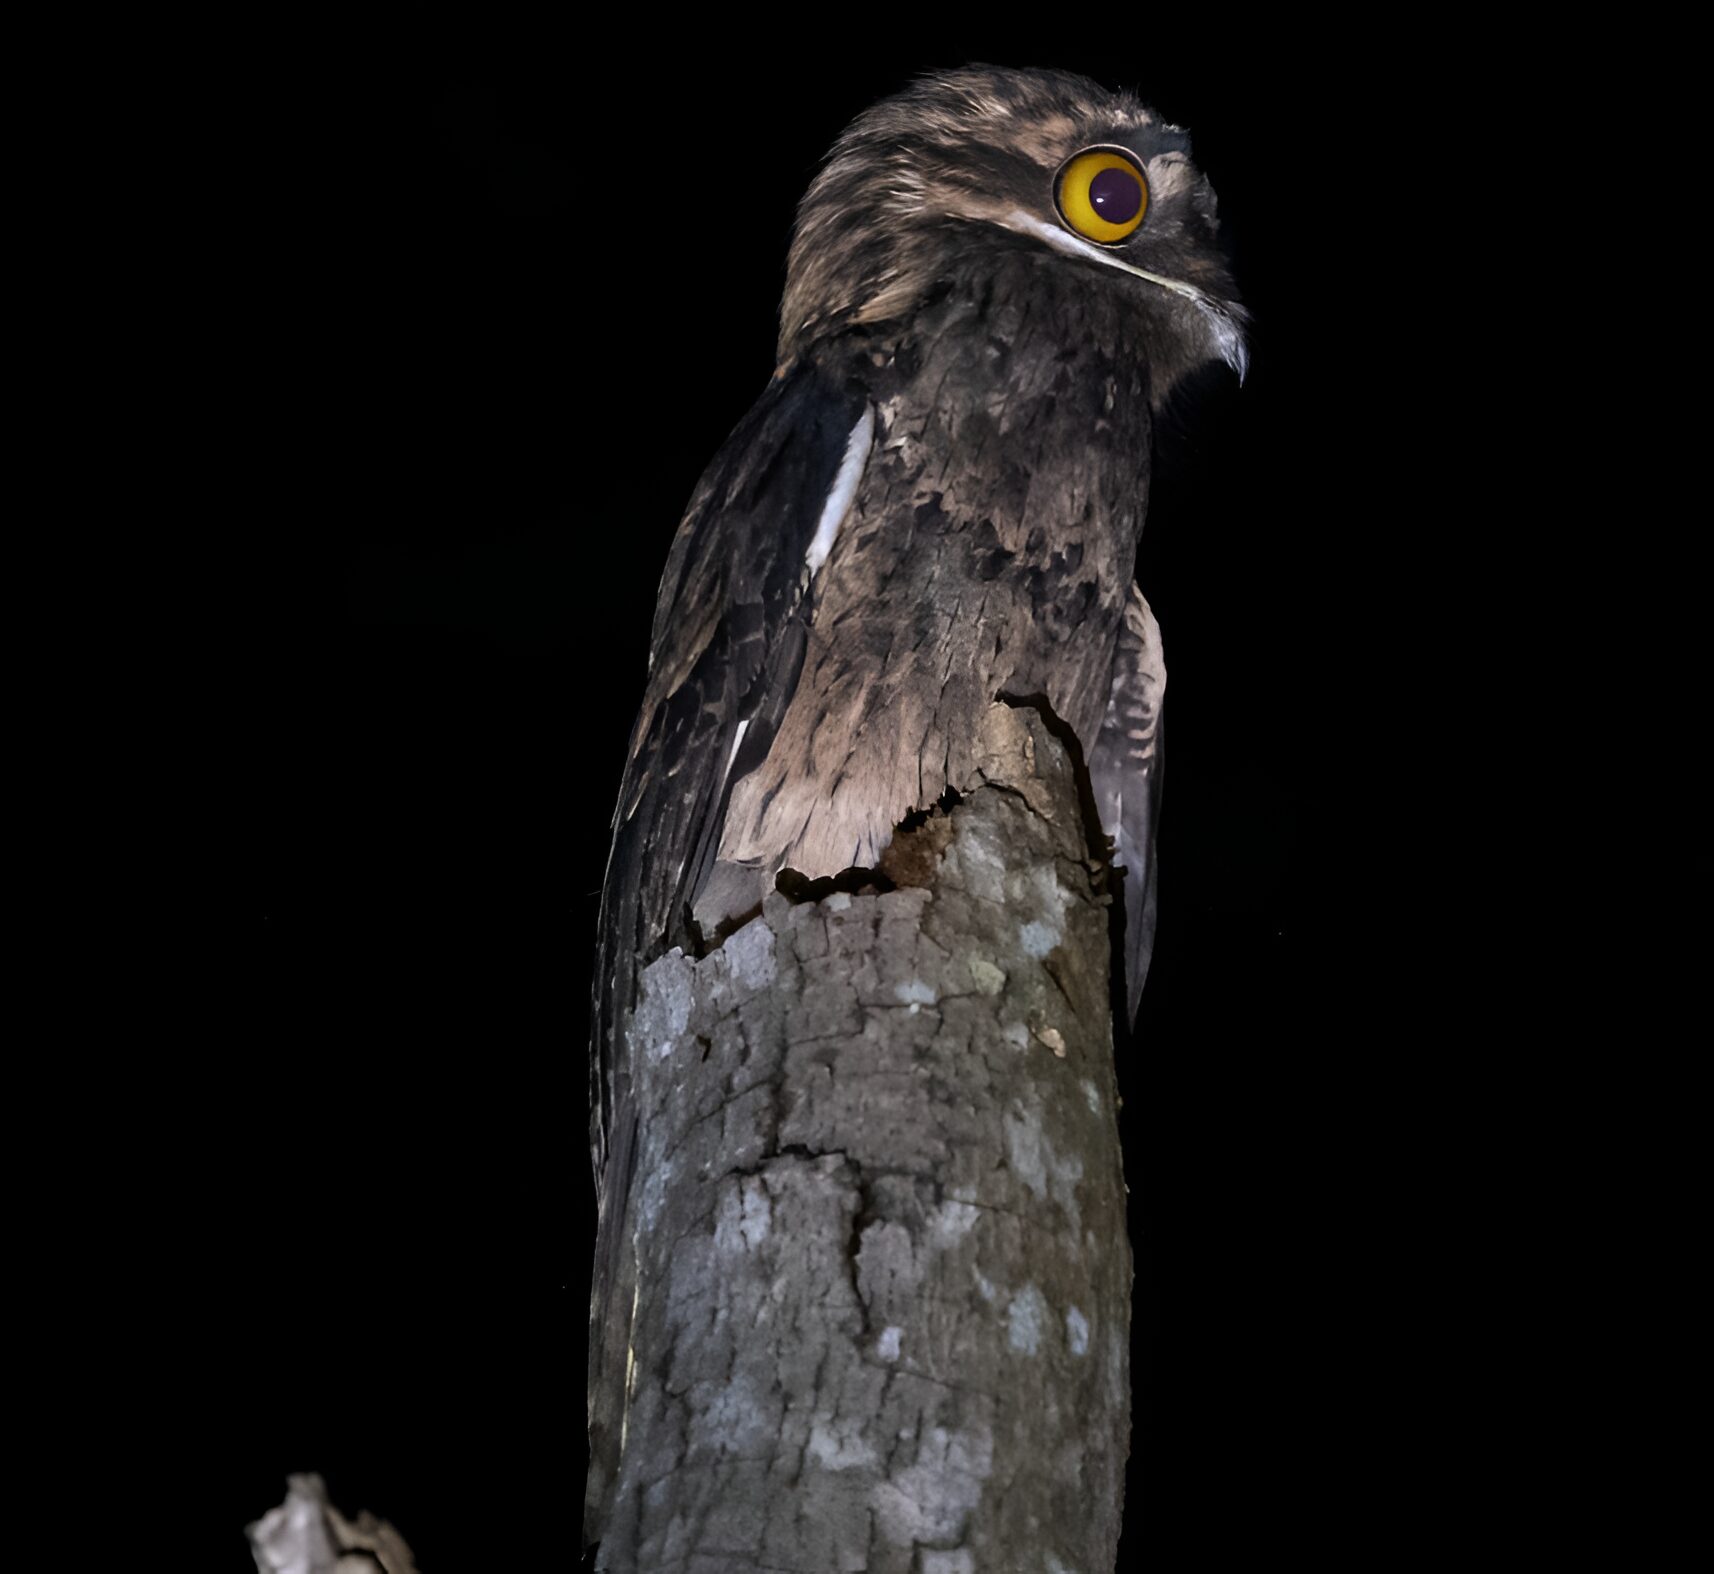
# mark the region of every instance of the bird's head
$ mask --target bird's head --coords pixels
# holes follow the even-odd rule
[[[799,208],[782,305],[780,351],[782,365],[815,341],[855,326],[900,323],[954,274],[1024,250],[1051,257],[1093,291],[1118,292],[1139,316],[1157,402],[1184,376],[1210,361],[1224,361],[1242,378],[1246,363],[1243,313],[1217,243],[1215,192],[1191,161],[1187,134],[1163,122],[1133,97],[1063,72],[974,66],[925,78],[861,114],[840,138]]]

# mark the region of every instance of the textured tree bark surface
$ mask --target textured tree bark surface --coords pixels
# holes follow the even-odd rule
[[[1109,990],[1109,900],[1087,836],[1074,765],[1034,711],[996,705],[987,715],[980,786],[894,840],[882,869],[897,888],[796,903],[773,894],[758,917],[701,960],[670,952],[646,969],[632,1026],[642,1146],[626,1229],[638,1262],[623,1449],[597,1567],[716,1574],[769,1570],[958,1574],[1005,1570],[1092,1574],[1114,1568],[1129,1434],[1129,1251],[1117,1123]]]

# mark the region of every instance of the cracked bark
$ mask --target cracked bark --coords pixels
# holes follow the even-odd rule
[[[891,846],[884,868],[896,889],[793,903],[781,895],[704,959],[670,953],[646,969],[631,1029],[642,1146],[625,1229],[637,1264],[622,1461],[605,1513],[598,1568],[716,1574],[771,1570],[952,1574],[1009,1569],[1091,1574],[1114,1567],[1129,1443],[1129,1255],[1109,1009],[1109,903],[1085,827],[1075,767],[1035,712],[997,705],[988,713],[979,783]]]

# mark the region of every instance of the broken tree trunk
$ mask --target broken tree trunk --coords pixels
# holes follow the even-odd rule
[[[1115,1566],[1130,1423],[1128,1356],[1131,1267],[1117,1121],[1109,989],[1109,916],[1070,758],[1034,711],[995,705],[987,718],[982,781],[894,841],[882,869],[895,888],[794,903],[782,895],[702,960],[671,952],[646,969],[632,1027],[640,1152],[624,1230],[635,1256],[636,1285],[619,1475],[605,1510],[598,1568],[724,1574],[763,1569],[941,1574],[1021,1569],[1098,1574]]]

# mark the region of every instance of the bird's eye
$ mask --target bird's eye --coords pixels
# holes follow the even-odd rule
[[[1055,189],[1057,206],[1064,221],[1076,233],[1103,244],[1117,244],[1132,235],[1141,224],[1148,205],[1148,186],[1136,161],[1126,154],[1110,148],[1092,148],[1075,155],[1060,170]]]

